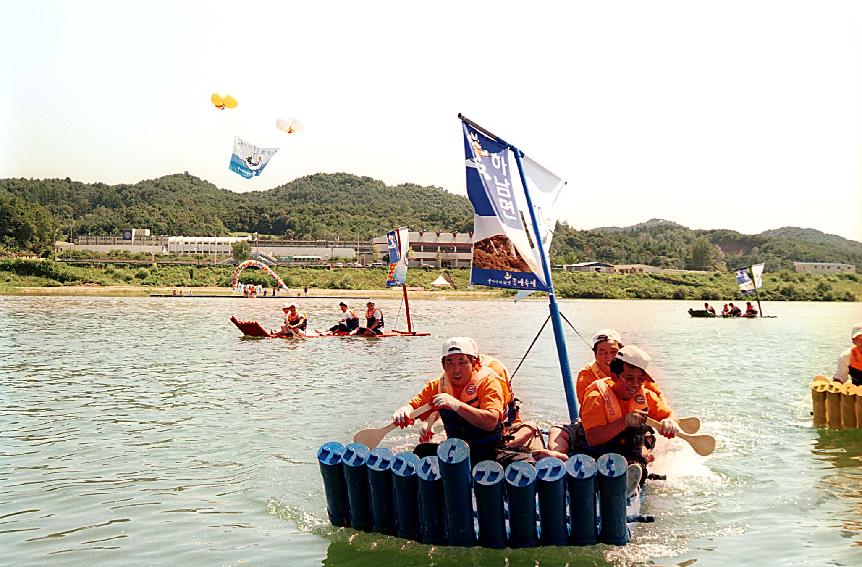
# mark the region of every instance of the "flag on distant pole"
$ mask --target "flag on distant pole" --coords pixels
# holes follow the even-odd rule
[[[406,285],[407,265],[407,260],[409,245],[409,231],[407,227],[401,227],[387,233],[387,246],[389,254],[389,266],[386,284],[387,287],[402,286]]]
[[[742,295],[749,295],[755,292],[755,288],[754,283],[751,278],[747,267],[745,268],[736,269],[736,279],[741,291]]]

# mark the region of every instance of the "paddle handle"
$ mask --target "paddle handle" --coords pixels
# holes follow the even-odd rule
[[[699,455],[704,456],[710,455],[714,450],[716,442],[712,436],[706,435],[691,435],[681,432],[676,435],[687,442]],[[661,424],[657,421],[647,416],[646,424],[658,430],[661,430]]]

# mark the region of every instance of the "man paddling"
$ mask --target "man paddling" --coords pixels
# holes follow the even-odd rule
[[[286,303],[281,306],[285,316],[281,329],[282,333],[288,336],[293,336],[304,337],[308,322],[306,313],[298,311],[296,305]]]
[[[603,378],[607,378],[611,376],[610,364],[620,350],[624,346],[619,333],[612,329],[601,329],[592,338],[593,349],[595,360],[582,368],[578,375],[576,382],[576,394],[579,404],[583,404],[586,390],[592,383]],[[661,388],[653,379],[644,384],[644,387],[651,390],[661,398],[663,394]]]
[[[491,459],[505,464],[515,460],[532,460],[530,454],[505,450],[503,444],[504,394],[499,377],[491,368],[482,366],[476,341],[467,337],[452,337],[443,344],[441,360],[443,371],[441,376],[428,382],[419,394],[393,414],[393,422],[402,429],[414,421],[409,417],[413,410],[430,403],[440,414],[447,436],[464,440],[471,449],[471,464]],[[422,443],[413,452],[432,455],[436,448],[436,443]],[[423,421],[433,412],[429,411],[417,417]]]
[[[366,311],[365,315],[366,319],[366,326],[358,328],[352,331],[351,334],[356,335],[367,335],[371,336],[376,335],[381,335],[383,332],[384,322],[383,313],[380,309],[376,308],[373,301],[368,301],[366,305]]]
[[[339,305],[343,316],[335,326],[329,328],[329,332],[332,333],[347,334],[359,327],[359,319],[353,310],[349,308],[345,302],[340,302]]]
[[[583,453],[596,457],[606,453],[618,453],[624,456],[630,464],[637,464],[640,469],[635,473],[638,481],[645,479],[646,465],[645,441],[649,430],[645,424],[647,416],[661,423],[659,433],[671,439],[680,432],[679,426],[673,418],[671,409],[655,392],[644,388],[644,384],[653,380],[647,370],[652,357],[632,344],[621,348],[609,366],[611,377],[596,381],[587,388],[581,410],[581,419],[574,423],[554,427],[549,434],[549,449],[533,452],[536,457],[551,455],[565,460],[572,454]]]
[[[833,376],[833,380],[843,383],[850,379],[854,385],[862,385],[862,322],[851,328],[851,338],[852,346],[847,350],[842,353],[838,360],[836,371]]]

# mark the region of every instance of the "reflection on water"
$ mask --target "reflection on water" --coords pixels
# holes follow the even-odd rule
[[[543,301],[418,301],[410,304],[416,330],[432,332],[432,337],[292,341],[241,339],[229,316],[277,327],[283,315],[273,302],[236,299],[201,299],[0,297],[0,545],[4,564],[29,565],[53,562],[122,565],[184,564],[387,565],[660,565],[822,564],[824,556],[836,564],[862,564],[862,506],[859,432],[815,430],[810,427],[810,377],[827,370],[846,344],[847,329],[862,317],[857,304],[778,304],[769,307],[776,320],[691,319],[684,303],[668,301],[562,301],[561,310],[584,336],[611,326],[653,355],[654,372],[677,414],[701,417],[702,432],[716,436],[719,447],[710,458],[699,457],[681,440],[661,442],[655,468],[669,480],[651,484],[642,511],[657,516],[657,523],[638,526],[633,542],[625,547],[557,548],[502,550],[435,548],[394,538],[329,527],[315,452],[328,440],[348,441],[359,428],[381,425],[439,369],[439,343],[449,335],[473,335],[482,349],[514,368],[548,315]],[[554,423],[566,416],[553,340],[546,330],[514,379],[525,417]],[[304,298],[314,328],[327,328],[341,316],[336,300]],[[592,354],[573,333],[567,340],[573,368],[579,368]],[[416,430],[393,431],[383,445],[404,449],[417,441]],[[400,296],[379,302],[393,328],[400,309]]]

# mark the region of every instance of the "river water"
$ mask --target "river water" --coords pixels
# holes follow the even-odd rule
[[[415,328],[433,333],[431,337],[373,339],[245,340],[228,319],[231,314],[276,326],[280,320],[279,302],[261,299],[0,297],[0,563],[12,565],[74,564],[101,565],[499,565],[862,565],[862,432],[823,432],[811,428],[809,383],[816,373],[832,373],[834,360],[849,343],[849,328],[862,318],[860,304],[778,303],[763,306],[774,319],[752,320],[689,319],[683,302],[575,300],[561,302],[562,311],[585,338],[601,327],[616,327],[628,343],[640,345],[654,357],[654,372],[677,414],[701,416],[703,432],[719,439],[715,455],[701,459],[679,439],[660,443],[655,470],[670,475],[666,482],[652,482],[642,511],[657,515],[657,523],[638,526],[633,542],[625,547],[555,548],[525,550],[447,549],[329,526],[315,454],[319,445],[328,440],[349,441],[356,429],[380,425],[439,369],[439,345],[448,335],[472,335],[482,348],[514,369],[547,315],[546,301],[411,301]],[[555,422],[567,414],[549,325],[514,380],[526,417]],[[338,319],[337,299],[303,299],[312,327],[325,328]],[[569,328],[568,346],[573,368],[578,369],[592,354]],[[405,328],[399,299],[380,300],[389,327]],[[408,447],[416,434],[395,432],[383,443],[396,449]]]

